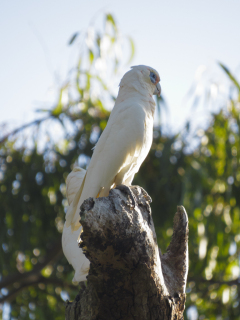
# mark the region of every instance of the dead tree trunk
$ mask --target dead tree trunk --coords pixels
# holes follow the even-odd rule
[[[166,253],[162,255],[159,251],[149,203],[151,199],[144,190],[134,185],[131,189],[134,196],[118,189],[111,190],[108,197],[95,199],[90,198],[84,202],[81,208],[81,222],[83,229],[81,246],[91,263],[86,287],[83,283],[79,294],[73,302],[68,302],[66,308],[66,320],[146,320],[163,319],[174,320],[183,319],[183,314],[185,303],[185,290],[188,267],[188,219],[184,208],[179,206],[174,218],[173,236]]]

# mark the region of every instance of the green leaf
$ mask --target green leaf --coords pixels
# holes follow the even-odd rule
[[[107,86],[101,78],[102,77],[97,76],[93,76],[93,78],[97,79],[101,84],[103,86],[104,90],[108,90],[108,87]]]
[[[24,268],[27,272],[28,271],[32,270],[33,267],[31,262],[29,261],[31,260],[25,260],[24,264]]]
[[[101,100],[99,98],[96,102],[96,103],[98,107],[102,112],[106,112],[107,111],[104,106]]]
[[[93,50],[89,50],[89,58],[90,64],[92,64],[94,59],[94,55],[92,51]]]
[[[128,37],[129,42],[131,51],[130,54],[130,56],[127,64],[128,64],[133,60],[135,53],[135,47],[133,39],[130,37]]]
[[[236,79],[230,71],[226,66],[219,62],[218,63],[222,69],[223,69],[228,76],[231,81],[232,81],[239,91],[240,91],[240,85]]]
[[[64,86],[60,89],[58,102],[57,106],[52,110],[52,115],[56,117],[57,116],[61,114],[63,110],[63,107],[62,98],[64,90],[68,87],[68,84]]]
[[[51,295],[47,295],[48,305],[53,309],[56,307],[57,301],[55,297]]]
[[[45,108],[41,109],[35,109],[35,112],[46,113],[47,112],[48,114],[50,110],[48,109],[43,109]]]
[[[79,32],[77,32],[73,34],[68,43],[68,45],[72,45],[74,41],[75,41],[79,34]]]
[[[115,31],[117,31],[117,27],[115,21],[115,20],[111,14],[107,14],[106,17],[106,21],[111,23]]]
[[[13,224],[12,214],[9,212],[7,212],[5,218],[5,223],[6,223],[8,228],[12,228]]]

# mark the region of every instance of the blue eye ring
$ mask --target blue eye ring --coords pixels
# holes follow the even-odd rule
[[[155,84],[157,79],[156,74],[154,72],[150,72],[150,79],[153,84]]]

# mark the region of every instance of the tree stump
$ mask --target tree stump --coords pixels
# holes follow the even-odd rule
[[[89,197],[82,205],[80,215],[83,228],[80,246],[91,263],[86,285],[81,282],[81,290],[73,302],[68,302],[66,308],[66,320],[132,320],[183,319],[183,313],[185,305],[185,289],[188,270],[188,220],[186,212],[182,206],[178,207],[174,219],[173,234],[171,242],[166,253],[162,255],[158,248],[156,236],[149,203],[151,199],[143,189],[137,186],[129,187],[135,197],[116,188],[111,190],[108,197],[94,199]]]

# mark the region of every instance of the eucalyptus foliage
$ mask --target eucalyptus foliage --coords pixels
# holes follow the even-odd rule
[[[80,287],[72,285],[73,270],[61,252],[61,236],[67,204],[65,179],[73,167],[77,165],[86,168],[92,154],[92,150],[105,126],[110,113],[108,107],[113,106],[116,92],[113,92],[112,80],[122,71],[134,54],[134,46],[131,39],[121,35],[112,15],[106,14],[104,21],[104,28],[97,32],[91,25],[86,34],[75,33],[69,41],[69,45],[80,47],[76,67],[71,71],[69,78],[59,90],[59,98],[55,106],[50,110],[40,110],[44,117],[9,134],[2,136],[0,147],[0,199],[1,215],[0,234],[2,246],[0,252],[1,293],[0,298],[1,308],[6,314],[11,307],[11,319],[64,319],[64,301],[75,297]],[[172,234],[172,221],[177,205],[183,204],[188,212],[190,230],[189,253],[190,258],[189,279],[187,287],[186,318],[193,319],[198,314],[199,319],[240,319],[239,297],[240,215],[240,149],[239,140],[240,118],[240,86],[236,78],[224,65],[219,64],[228,79],[230,95],[226,97],[224,107],[212,116],[211,124],[205,129],[197,130],[192,138],[197,142],[193,151],[189,151],[189,132],[188,125],[180,135],[164,135],[159,126],[154,129],[154,138],[151,151],[133,182],[144,187],[152,198],[152,211],[160,248],[167,247]],[[129,56],[119,54],[121,50],[129,52]],[[158,101],[158,108],[162,102]]]

